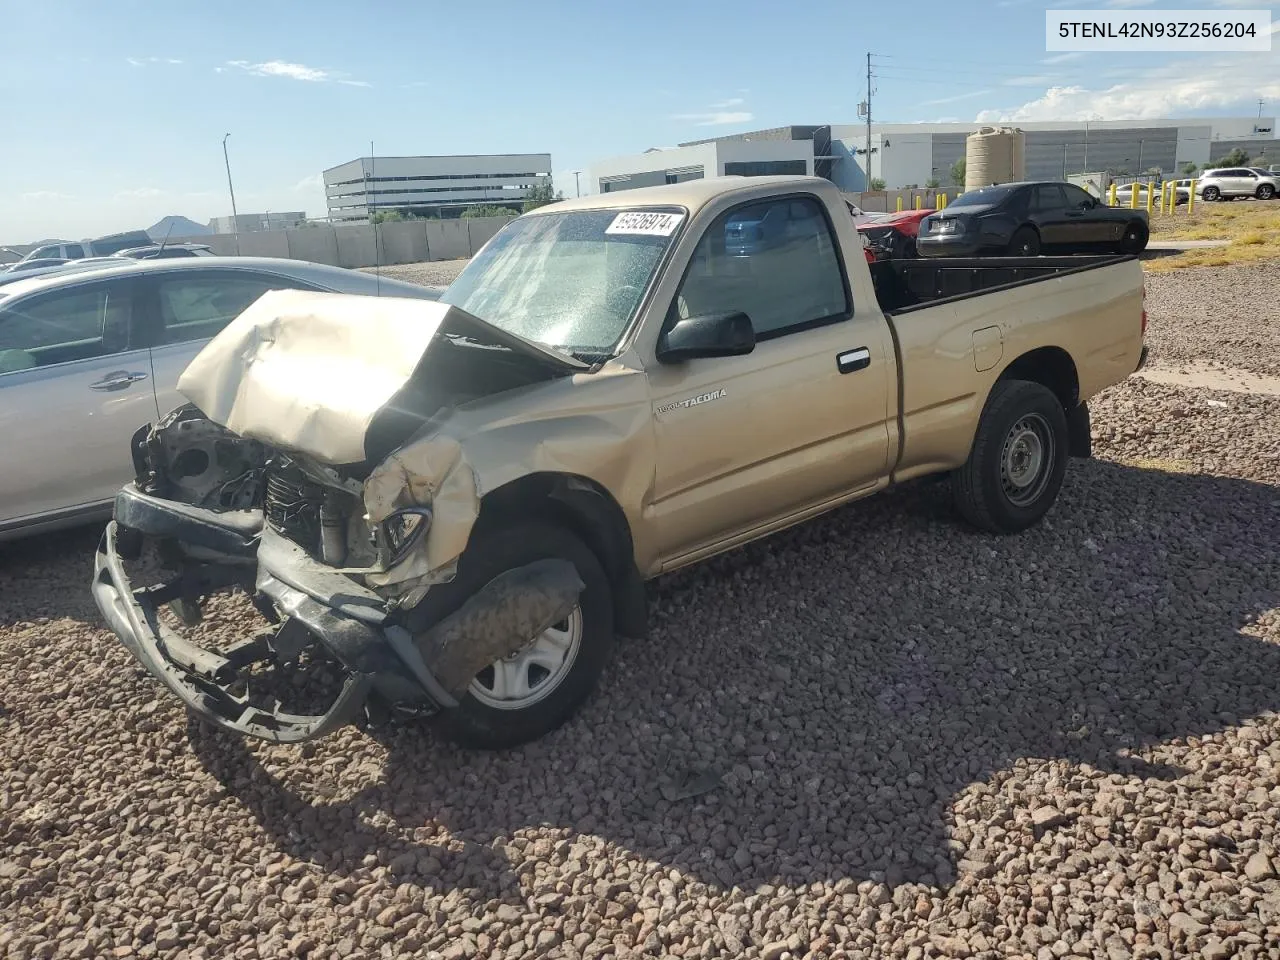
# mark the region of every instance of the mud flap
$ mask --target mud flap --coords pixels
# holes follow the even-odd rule
[[[568,617],[585,586],[573,564],[563,559],[544,559],[505,572],[492,580],[456,611],[416,638],[415,645],[427,669],[451,696],[461,698],[477,673],[491,664],[520,650],[545,630]]]
[[[1067,412],[1067,419],[1069,446],[1069,452],[1072,457],[1087,458],[1091,457],[1091,418],[1087,403],[1081,403]]]

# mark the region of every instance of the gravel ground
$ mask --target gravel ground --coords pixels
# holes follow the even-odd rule
[[[1275,292],[1280,263],[1216,268],[1194,268],[1147,275],[1148,310],[1152,320],[1147,338],[1153,357],[1163,364],[1206,358],[1225,366],[1273,376],[1280,375],[1280,301]]]
[[[380,269],[382,275],[408,282],[430,285],[447,285],[453,281],[470,260],[459,259],[457,260],[429,262],[385,266]],[[374,268],[364,268],[365,272],[375,272]]]
[[[941,487],[923,484],[854,506],[654,585],[652,639],[622,644],[598,694],[564,730],[504,754],[459,751],[421,727],[342,734],[300,749],[243,743],[193,728],[99,624],[86,588],[94,533],[78,532],[0,549],[0,956],[17,957],[759,957],[1280,957],[1280,716],[1280,555],[1280,398],[1184,389],[1131,379],[1098,400],[1094,414],[1097,460],[1072,464],[1060,504],[1041,527],[1013,539],[973,534],[953,521]],[[1182,283],[1181,316],[1220,314],[1239,300],[1188,271],[1151,284]],[[1153,303],[1153,337],[1163,357],[1183,350],[1163,292]],[[1232,316],[1241,337],[1264,343],[1243,312]],[[1189,343],[1210,343],[1197,323]]]

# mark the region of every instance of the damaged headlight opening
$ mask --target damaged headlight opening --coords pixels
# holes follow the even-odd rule
[[[375,546],[384,566],[389,568],[400,562],[426,533],[430,527],[433,515],[430,507],[415,507],[398,510],[373,528],[373,535]]]

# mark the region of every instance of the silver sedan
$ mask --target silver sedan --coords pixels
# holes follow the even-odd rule
[[[117,261],[116,265],[36,276],[0,286],[0,445],[6,453],[0,475],[0,541],[109,517],[116,492],[133,476],[129,441],[136,430],[186,401],[175,389],[179,374],[210,339],[266,290],[298,289],[436,300],[442,289],[413,285],[356,271],[292,260],[227,257],[201,257],[175,260]]]

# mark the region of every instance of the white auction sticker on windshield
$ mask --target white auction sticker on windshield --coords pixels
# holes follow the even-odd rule
[[[643,211],[626,211],[618,214],[606,229],[605,234],[644,235],[668,237],[672,234],[684,218],[684,213],[647,212]]]

